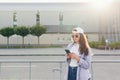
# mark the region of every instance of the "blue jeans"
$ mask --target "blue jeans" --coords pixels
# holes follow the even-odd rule
[[[69,65],[68,74],[68,80],[76,80],[77,72],[77,67],[70,67]]]
[[[91,80],[91,78],[87,79],[90,80]]]

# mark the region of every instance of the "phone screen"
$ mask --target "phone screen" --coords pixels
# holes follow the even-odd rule
[[[70,53],[70,50],[66,49],[65,50],[66,53]]]

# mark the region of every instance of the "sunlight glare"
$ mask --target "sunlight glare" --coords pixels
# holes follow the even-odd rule
[[[93,7],[99,10],[103,9],[110,5],[112,2],[112,0],[94,0],[90,3],[92,3]]]

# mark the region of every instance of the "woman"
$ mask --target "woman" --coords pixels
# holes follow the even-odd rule
[[[67,75],[66,79],[67,78],[66,80],[90,80],[90,75],[89,70],[91,63],[91,51],[89,46],[88,43],[87,39],[84,33],[83,29],[82,29],[79,27],[75,28],[72,30],[72,35],[73,43],[71,43],[67,46],[66,50],[67,48],[70,52],[66,54],[67,61],[68,65],[67,70]]]

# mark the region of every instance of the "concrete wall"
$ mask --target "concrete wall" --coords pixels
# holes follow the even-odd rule
[[[71,42],[71,34],[44,34],[40,37],[39,42],[40,40],[40,44],[69,44],[67,43]],[[35,36],[29,35],[24,38],[24,43],[27,44],[37,44],[38,42],[38,38]],[[22,37],[17,35],[14,35],[10,37],[9,42],[11,44],[22,44]],[[98,41],[98,35],[96,34],[87,34],[89,42],[90,41]],[[0,44],[7,44],[7,38],[0,35]]]

